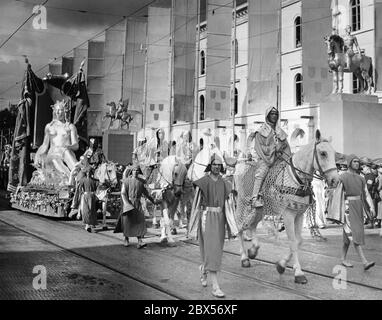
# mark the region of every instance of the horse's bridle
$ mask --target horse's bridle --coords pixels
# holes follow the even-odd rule
[[[326,175],[329,172],[337,169],[336,167],[330,168],[324,171],[318,160],[318,156],[317,145],[321,143],[323,141],[316,141],[314,146],[313,157],[313,170],[314,168],[314,161],[316,161],[319,173],[320,174],[306,172],[295,167],[292,160],[292,156],[290,156],[283,151],[281,152],[284,154],[288,156],[289,157],[289,161],[283,157],[280,158],[290,166],[293,173],[298,182],[302,185],[305,185],[297,174],[296,170],[297,171],[307,176],[312,179],[315,178],[321,180],[327,180]]]
[[[171,182],[168,181],[164,176],[159,168],[158,169],[159,173],[161,177],[165,180],[166,183],[168,184],[166,188],[164,188],[164,192],[165,190],[169,190],[174,189],[175,186],[180,187],[184,187],[184,185],[186,180],[185,178],[183,184],[178,184]],[[151,171],[150,175],[150,177],[152,173]],[[178,165],[180,164],[176,164],[176,166]],[[175,172],[171,173],[174,174],[174,173]]]
[[[314,165],[314,160],[316,161],[317,165],[320,175],[321,180],[325,179],[326,181],[326,174],[331,171],[336,170],[338,169],[336,167],[330,168],[324,171],[321,166],[318,160],[318,156],[317,145],[322,142],[320,141],[318,141],[315,143],[314,150],[313,154],[314,152],[313,158],[314,156],[313,163],[313,167]]]

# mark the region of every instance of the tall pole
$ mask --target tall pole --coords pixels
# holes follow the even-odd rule
[[[236,77],[236,53],[237,55],[236,48],[236,23],[237,19],[236,10],[236,0],[233,0],[233,34],[232,47],[231,62],[233,70],[233,84],[231,90],[231,104],[232,126],[232,156],[234,156],[235,143],[234,139],[235,135],[235,103],[236,97],[235,93]]]
[[[198,146],[198,132],[199,110],[199,71],[200,65],[199,67],[200,51],[200,0],[197,0],[197,46],[196,50],[195,71],[195,78],[194,99],[194,126],[195,130],[194,141]]]
[[[143,122],[142,127],[143,125],[143,138],[147,137],[146,136],[146,122],[147,104],[147,100],[148,80],[148,51],[147,47],[148,39],[148,20],[146,23],[146,41],[145,46],[143,50],[145,56],[145,60],[144,65],[145,63],[144,72],[144,91],[143,112],[142,118]]]
[[[175,17],[175,0],[172,0],[171,5],[170,32],[171,36],[170,41],[171,41],[170,52],[170,102],[169,123],[169,133],[168,137],[170,144],[172,141],[172,136],[171,138],[172,131],[172,127],[174,119],[174,114],[173,116],[174,108],[174,69],[175,71],[174,64],[174,45],[175,47],[174,41]]]
[[[281,41],[282,40],[281,33],[282,24],[281,13],[282,8],[281,1],[280,2],[278,13],[278,47],[279,71],[277,74],[277,109],[279,113],[279,117],[281,120],[281,76],[282,68]]]

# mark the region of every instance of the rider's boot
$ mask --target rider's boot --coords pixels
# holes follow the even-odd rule
[[[253,205],[255,208],[259,208],[264,206],[264,203],[262,198],[259,194],[257,197],[256,195],[253,199]]]

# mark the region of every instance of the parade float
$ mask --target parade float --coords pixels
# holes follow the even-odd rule
[[[23,82],[21,97],[19,102],[9,167],[9,180],[7,188],[10,193],[10,205],[16,209],[45,216],[60,218],[65,218],[78,210],[80,196],[76,194],[76,182],[81,175],[81,170],[90,165],[95,169],[100,166],[101,161],[96,164],[88,162],[95,157],[105,162],[99,156],[103,150],[94,146],[88,146],[87,127],[87,110],[89,103],[83,71],[84,60],[78,72],[71,77],[67,74],[61,75],[48,74],[45,78],[41,79],[34,74],[29,63],[26,58],[27,68]],[[99,206],[115,216],[119,212],[120,202],[118,188],[118,169],[124,170],[112,162],[115,177],[113,185],[108,185],[108,181],[104,180],[103,198],[106,205]],[[54,90],[58,90],[63,99],[54,103]],[[102,170],[110,170],[110,165],[105,165]]]

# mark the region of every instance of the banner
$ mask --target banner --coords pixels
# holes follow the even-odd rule
[[[303,102],[313,104],[322,102],[323,98],[330,94],[332,87],[332,83],[327,60],[327,47],[324,41],[323,37],[331,34],[332,21],[331,10],[331,0],[304,0],[302,3],[302,44],[303,98]]]
[[[147,19],[143,18],[132,18],[127,20],[126,44],[124,69],[123,96],[123,100],[129,100],[129,110],[136,110],[142,113],[143,111],[144,98],[145,74],[146,37],[147,25]],[[141,129],[142,125],[142,114],[137,114],[130,124],[130,130],[137,131]]]
[[[174,60],[173,58],[174,68],[173,80],[174,86],[174,111],[173,109],[174,119],[184,121],[193,122],[194,94],[195,59],[195,43],[197,19],[197,1],[193,0],[178,0],[174,2],[173,14],[174,24],[174,39],[173,44]]]
[[[207,9],[207,31],[206,88],[206,102],[205,117],[213,119],[226,119],[230,117],[231,101],[230,90],[231,92],[231,63],[232,19],[232,12],[233,8],[232,3],[225,0],[208,0]]]
[[[248,2],[248,33],[249,39],[248,44],[249,48],[248,53],[248,74],[247,95],[246,100],[248,113],[258,113],[263,114],[270,105],[277,106],[277,95],[278,75],[280,72],[279,38],[280,26],[279,18],[281,6],[281,0],[257,0]]]
[[[169,81],[170,67],[170,47],[169,43],[171,20],[171,8],[163,8],[150,6],[148,14],[147,56],[147,107],[145,111],[146,115],[146,127],[161,128],[169,129],[170,105],[170,85]]]

